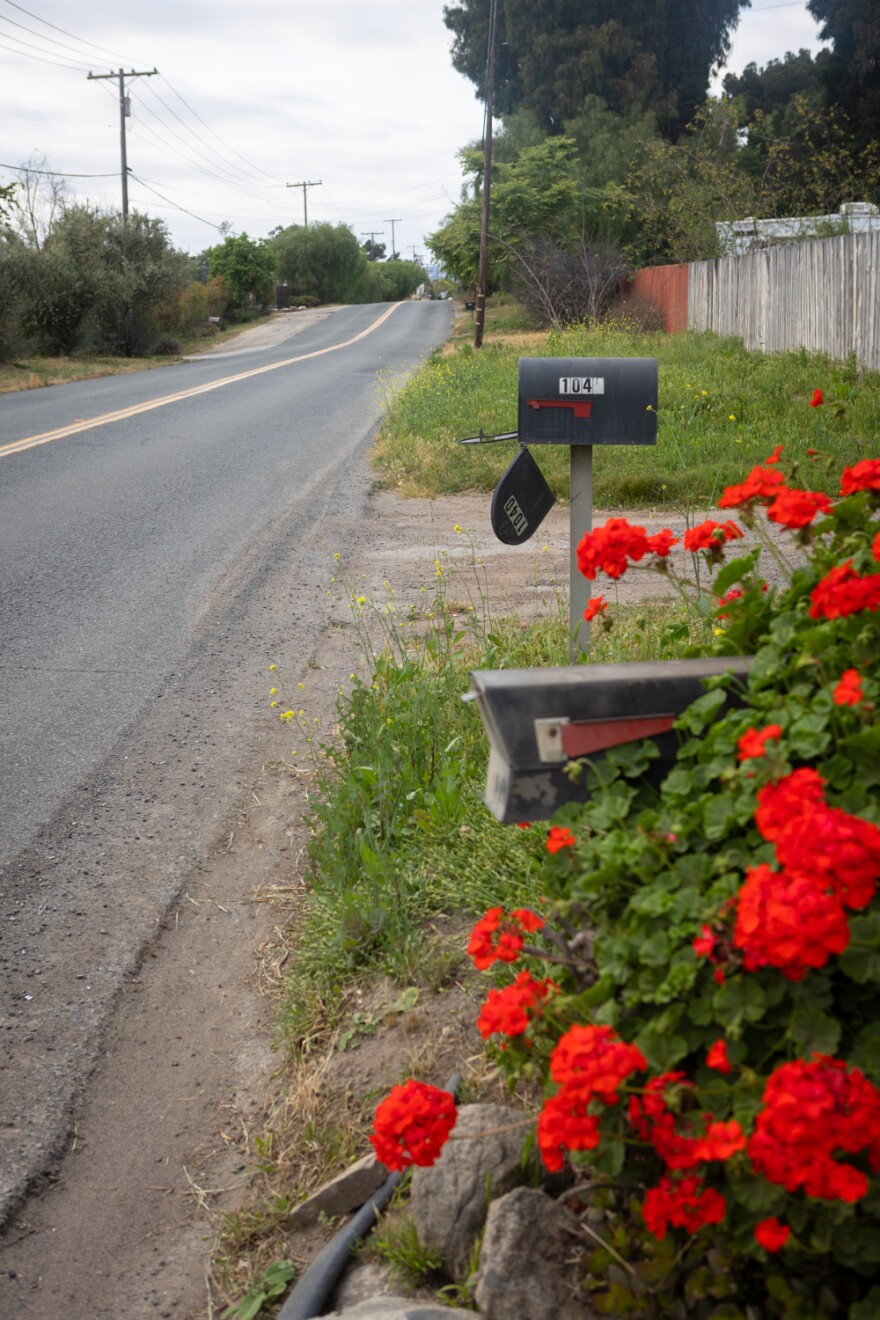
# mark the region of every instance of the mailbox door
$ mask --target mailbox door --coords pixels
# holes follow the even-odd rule
[[[518,436],[522,443],[579,445],[616,444],[656,444],[657,429],[658,367],[655,358],[520,358],[519,366]]]

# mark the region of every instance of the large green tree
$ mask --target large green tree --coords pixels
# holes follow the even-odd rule
[[[862,148],[880,139],[880,4],[875,0],[808,0],[807,8],[820,25],[820,38],[833,44],[830,56],[823,64],[820,75],[833,105],[839,108],[849,119],[853,134]]]
[[[562,133],[566,122],[579,114],[586,96],[599,97],[608,108],[622,115],[652,107],[664,134],[676,138],[706,96],[712,69],[726,55],[739,12],[750,0],[629,0],[624,8],[618,0],[497,0],[496,110],[502,117],[523,106],[530,109],[547,132]],[[444,7],[444,21],[453,35],[452,60],[455,67],[475,84],[479,96],[484,97],[490,0],[460,0]]]

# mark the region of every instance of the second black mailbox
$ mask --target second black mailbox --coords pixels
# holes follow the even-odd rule
[[[656,444],[657,429],[658,369],[656,358],[520,358],[519,363],[518,436],[521,443],[583,445],[620,444]]]
[[[747,656],[668,661],[586,665],[553,668],[473,671],[470,678],[491,748],[484,802],[501,823],[549,819],[565,802],[585,800],[585,783],[572,781],[564,769],[569,762],[584,757],[600,759],[609,748],[651,737],[661,754],[652,768],[652,778],[661,778],[675,763],[679,738],[672,728],[677,717],[704,692],[705,679],[729,672],[744,682],[751,662]],[[728,700],[736,702],[736,690],[728,691]]]

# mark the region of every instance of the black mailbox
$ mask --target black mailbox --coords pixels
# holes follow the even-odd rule
[[[652,358],[520,358],[519,365],[518,434],[521,443],[583,445],[610,444],[656,444],[657,427],[658,373],[657,360]]]
[[[599,759],[612,747],[650,737],[657,746],[661,757],[652,764],[651,778],[657,782],[673,765],[679,745],[673,722],[704,690],[703,679],[730,672],[744,681],[751,661],[749,657],[586,665],[553,668],[473,671],[470,677],[491,747],[484,801],[494,816],[503,823],[549,819],[565,802],[586,800],[584,780],[573,782],[565,772],[567,762],[581,758]]]

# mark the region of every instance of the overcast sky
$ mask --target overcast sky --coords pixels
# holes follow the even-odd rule
[[[321,181],[307,191],[308,219],[349,223],[360,239],[371,230],[391,247],[393,217],[397,249],[404,257],[426,253],[423,236],[435,229],[459,199],[461,180],[456,151],[481,133],[481,109],[470,84],[452,69],[442,0],[149,0],[134,5],[128,0],[0,0],[0,183],[12,178],[8,170],[33,156],[46,156],[47,168],[68,174],[71,195],[113,208],[121,206],[118,80],[88,81],[88,73],[158,69],[158,76],[130,79],[131,115],[127,122],[130,205],[166,220],[175,245],[195,253],[220,240],[217,227],[224,221],[254,237],[266,236],[275,226],[303,221],[303,190],[285,184]],[[762,64],[790,49],[818,49],[817,27],[803,4],[753,0],[754,8],[743,12],[728,64],[738,72],[751,60]]]

